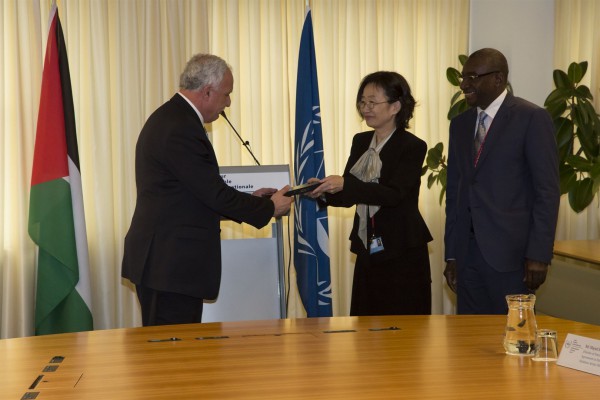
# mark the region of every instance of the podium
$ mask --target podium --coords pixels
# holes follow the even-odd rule
[[[217,299],[213,301],[205,301],[202,322],[215,322],[274,319],[286,318],[287,311],[285,285],[283,227],[282,219],[278,218],[271,225],[272,232],[270,238],[260,238],[252,237],[221,240],[222,266],[222,275],[220,291]],[[289,165],[269,165],[266,166],[221,167],[220,172],[223,179],[230,186],[240,191],[250,193],[262,187],[280,188],[290,183]]]

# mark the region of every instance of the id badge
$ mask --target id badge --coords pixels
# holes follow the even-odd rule
[[[370,241],[370,254],[374,254],[383,251],[384,249],[382,239],[379,235],[379,237],[372,237]]]

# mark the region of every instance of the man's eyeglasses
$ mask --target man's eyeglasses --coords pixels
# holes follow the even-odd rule
[[[477,74],[465,75],[459,76],[459,80],[462,84],[463,81],[469,82],[473,82],[477,80],[479,78],[489,75],[500,72],[501,71],[496,70],[495,71],[491,71],[486,73],[481,74]]]
[[[364,101],[359,101],[357,104],[360,110],[366,108],[370,110],[372,110],[375,106],[376,105],[386,103],[390,103],[392,102],[388,100],[389,101],[376,102],[370,101],[366,102]]]

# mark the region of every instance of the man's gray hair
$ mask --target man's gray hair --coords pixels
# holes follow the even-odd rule
[[[224,60],[217,56],[209,54],[196,54],[188,61],[185,68],[180,77],[180,81],[179,85],[180,89],[191,90],[197,90],[209,85],[214,87],[220,84],[226,71],[231,70],[231,68]]]

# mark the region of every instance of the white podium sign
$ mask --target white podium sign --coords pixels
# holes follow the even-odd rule
[[[288,165],[269,165],[267,166],[247,166],[241,167],[237,166],[229,167],[221,167],[220,172],[221,176],[227,185],[243,192],[251,193],[261,188],[274,188],[279,189],[290,183],[290,173]]]

